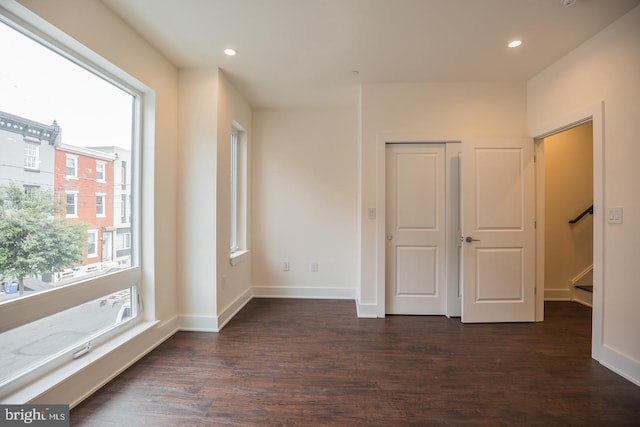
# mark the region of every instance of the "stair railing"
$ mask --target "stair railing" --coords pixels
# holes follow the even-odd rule
[[[585,216],[588,214],[589,214],[593,215],[593,211],[594,207],[595,206],[591,205],[581,213],[573,219],[571,220],[569,220],[569,224],[574,224],[578,222]]]

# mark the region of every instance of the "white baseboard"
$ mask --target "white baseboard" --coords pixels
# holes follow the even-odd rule
[[[349,288],[327,288],[323,287],[319,288],[305,287],[263,286],[255,286],[252,288],[254,297],[259,298],[294,298],[317,299],[356,299],[356,290]]]
[[[576,288],[573,294],[572,301],[577,302],[581,304],[589,307],[593,307],[593,294],[587,291]]]
[[[378,308],[377,304],[364,304],[357,300],[356,301],[356,309],[358,318],[378,318]]]
[[[218,321],[218,316],[210,315],[181,315],[178,319],[179,330],[182,331],[205,332],[219,332]]]
[[[544,289],[544,301],[571,301],[571,293],[570,289]]]
[[[219,315],[217,320],[218,326],[218,332],[244,307],[253,297],[253,289],[249,288],[241,295],[234,301],[225,308]]]
[[[599,363],[626,379],[638,386],[640,386],[640,361],[632,359],[632,358],[617,351],[606,345],[603,345],[600,350],[600,358]]]

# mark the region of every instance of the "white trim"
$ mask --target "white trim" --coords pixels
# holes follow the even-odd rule
[[[106,206],[107,202],[106,198],[107,194],[105,193],[97,193],[99,192],[95,193],[96,199],[96,217],[99,218],[105,218],[106,216],[106,212],[107,208]],[[102,197],[102,213],[98,213],[98,205],[97,200],[98,202],[98,197]]]
[[[236,250],[230,254],[230,266],[234,266],[244,261],[249,258],[248,257],[249,251],[247,250]]]
[[[87,232],[88,236],[92,235],[96,236],[95,237],[93,244],[93,248],[89,247],[87,249],[87,258],[94,258],[98,257],[98,252],[99,230],[97,229],[88,229]],[[88,237],[86,242],[91,243]],[[94,249],[94,252],[90,252],[91,249]]]
[[[604,339],[603,329],[604,261],[604,160],[604,101],[600,101],[572,113],[564,115],[556,120],[530,132],[536,141],[547,136],[554,134],[591,120],[593,127],[593,201],[594,205],[593,220],[593,284],[594,288],[593,297],[592,326],[592,357],[603,364]],[[544,289],[544,277],[536,277],[536,285],[538,289]],[[538,292],[536,306],[540,308],[539,304],[543,304],[543,292]],[[544,233],[543,227],[537,227],[537,234]],[[543,257],[537,256],[537,263],[543,263]],[[538,310],[536,317],[538,321],[540,314]]]
[[[640,361],[634,359],[612,348],[607,345],[603,345],[600,352],[601,360],[598,361],[604,366],[638,386],[640,386]]]
[[[96,170],[95,168],[96,176],[96,182],[102,183],[106,183],[106,163],[105,161],[96,159]],[[98,178],[98,172],[100,164],[102,167],[102,178]]]
[[[571,301],[571,291],[568,289],[544,289],[544,301]]]
[[[71,408],[76,406],[163,342],[177,332],[176,320],[161,325],[156,322],[145,322],[118,336],[101,346],[93,348],[86,356],[75,360],[63,368],[33,383],[9,397],[6,403],[22,404],[26,402],[33,403],[68,402]],[[131,360],[130,354],[136,354],[135,358]]]
[[[249,302],[250,302],[253,297],[253,290],[249,288],[225,308],[218,316],[218,332]]]
[[[65,153],[65,178],[70,179],[77,180],[78,178],[78,166],[79,162],[78,160],[78,156],[74,154]],[[74,174],[69,176],[68,171],[69,167],[68,166],[68,162],[70,159],[74,161]]]
[[[360,318],[378,318],[378,308],[377,304],[362,304],[357,298],[355,302],[356,307],[357,317]]]
[[[253,286],[253,294],[255,298],[292,298],[315,299],[356,299],[356,288],[306,287],[269,286]]]
[[[206,315],[183,315],[178,317],[179,331],[207,332],[219,332],[218,323],[218,316]]]

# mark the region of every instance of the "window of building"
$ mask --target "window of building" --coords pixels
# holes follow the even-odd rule
[[[88,235],[88,244],[87,257],[89,258],[93,258],[98,256],[98,230],[89,230],[87,231]]]
[[[124,224],[128,223],[127,218],[127,195],[125,194],[121,194],[121,205],[120,209],[121,223]]]
[[[121,165],[121,189],[126,191],[127,187],[127,162],[122,160]]]
[[[96,196],[96,216],[99,217],[104,217],[106,216],[105,211],[105,199],[106,195],[102,193],[97,193]]]
[[[78,218],[78,191],[66,191],[65,195],[66,217]]]
[[[110,237],[119,233],[120,224],[111,223],[114,216],[109,203],[110,189],[125,188],[131,197],[125,209],[129,217],[138,218],[140,186],[146,182],[141,175],[139,142],[142,138],[152,147],[153,141],[145,132],[141,118],[143,104],[153,108],[153,97],[142,97],[151,90],[54,28],[38,26],[39,21],[24,8],[2,1],[0,7],[0,43],[3,47],[3,57],[11,66],[2,68],[2,79],[11,82],[12,97],[0,95],[0,110],[31,122],[54,123],[64,130],[56,141],[56,147],[25,141],[24,156],[9,166],[0,146],[0,176],[8,177],[9,183],[0,182],[0,198],[11,192],[17,201],[22,193],[24,199],[12,205],[0,204],[3,225],[0,229],[0,253],[10,253],[9,257],[0,257],[0,280],[18,285],[0,294],[0,361],[0,400],[6,400],[15,393],[29,389],[41,379],[56,382],[78,370],[83,362],[75,357],[103,346],[115,345],[110,340],[123,333],[136,333],[133,326],[145,320],[139,314],[143,289],[153,291],[153,284],[142,284],[141,237],[137,221],[126,225],[129,236],[122,241],[129,249],[116,263],[109,258]],[[96,161],[94,170],[90,162],[96,149],[110,154],[119,149],[132,153],[121,182],[107,173],[108,162]],[[22,223],[29,225],[19,242],[4,233],[10,220],[16,232]],[[21,173],[33,167],[39,168],[41,173]],[[151,163],[144,177],[150,177],[154,168]],[[10,17],[20,16],[18,24]],[[99,237],[106,228],[104,241]],[[105,247],[105,259],[99,255]],[[107,217],[96,220],[96,214]],[[146,318],[154,318],[152,310]]]
[[[39,168],[39,158],[40,144],[37,142],[25,141],[25,148],[24,165],[25,169],[38,170]]]
[[[118,250],[129,249],[131,246],[131,233],[121,233],[123,234],[118,234],[116,238],[116,249]]]
[[[230,219],[230,249],[232,256],[246,251],[246,207],[247,185],[247,174],[246,159],[247,155],[246,144],[246,133],[238,126],[234,125],[232,128],[230,146]]]
[[[72,179],[77,179],[78,177],[78,158],[76,155],[66,154],[66,177]]]
[[[101,182],[106,182],[105,178],[106,172],[106,162],[97,160],[96,163],[96,181]]]

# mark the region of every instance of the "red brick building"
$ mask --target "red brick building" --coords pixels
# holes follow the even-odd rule
[[[56,146],[54,176],[54,185],[56,197],[61,200],[64,207],[63,213],[70,221],[83,223],[87,225],[87,234],[88,248],[84,254],[82,263],[74,269],[62,273],[62,277],[75,276],[107,269],[111,266],[114,254],[114,242],[115,236],[113,200],[114,165],[115,155],[91,149],[61,144]]]

